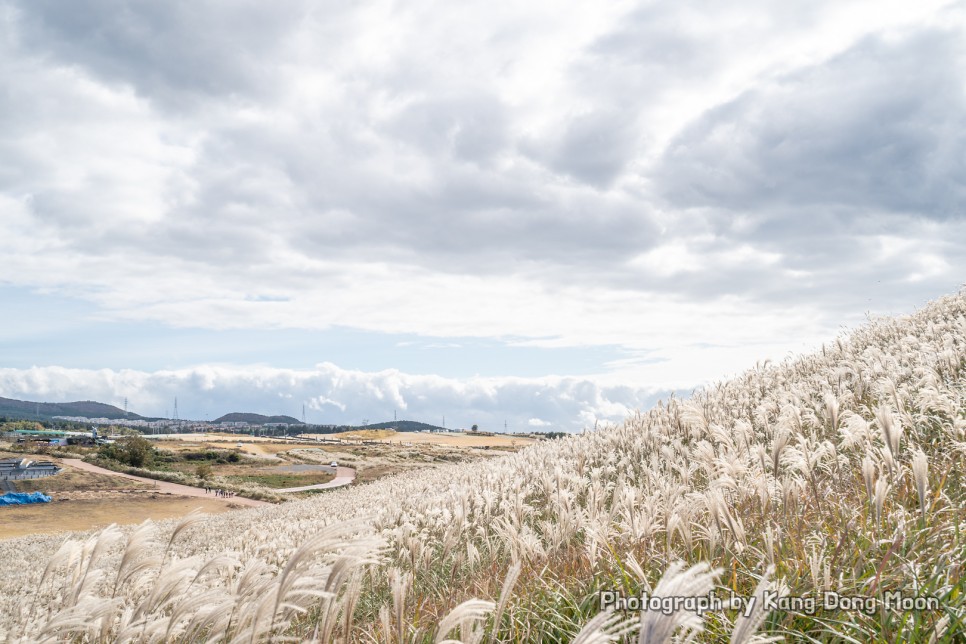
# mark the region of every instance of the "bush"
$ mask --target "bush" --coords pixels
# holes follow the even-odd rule
[[[219,464],[236,463],[240,461],[240,455],[236,452],[221,452],[209,450],[194,452],[185,452],[180,457],[187,461],[213,461]]]
[[[195,472],[198,477],[206,481],[213,473],[212,466],[207,462],[201,462],[196,468]]]
[[[99,455],[103,458],[114,460],[120,463],[139,468],[146,467],[155,461],[158,455],[156,450],[150,441],[141,436],[124,438],[115,443],[106,445],[99,450]]]

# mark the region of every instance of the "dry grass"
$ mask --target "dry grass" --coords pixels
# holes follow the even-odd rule
[[[149,483],[134,481],[113,476],[96,473],[87,472],[64,466],[61,472],[51,477],[40,479],[18,481],[14,483],[18,491],[25,492],[41,491],[45,493],[93,491],[150,489],[154,486]]]
[[[358,431],[329,434],[302,434],[307,438],[358,440],[371,440],[399,446],[414,445],[432,445],[465,448],[485,448],[489,447],[508,448],[520,448],[533,444],[536,440],[526,437],[520,437],[497,434],[491,435],[476,435],[469,433],[434,433],[412,432],[396,432],[392,430],[358,430]]]
[[[372,429],[370,430],[358,430],[325,435],[309,434],[303,435],[313,438],[320,436],[324,436],[332,438],[364,440],[380,440],[397,436],[396,430],[382,429]]]

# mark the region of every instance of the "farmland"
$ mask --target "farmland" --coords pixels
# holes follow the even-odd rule
[[[279,493],[280,489],[317,485],[332,482],[335,471],[328,465],[334,460],[353,469],[358,482],[369,481],[407,470],[424,469],[451,462],[462,462],[482,458],[490,452],[474,453],[470,450],[422,445],[415,448],[377,444],[318,445],[312,442],[297,442],[245,437],[242,442],[237,435],[224,434],[193,435],[187,434],[153,442],[154,456],[137,472],[143,476],[157,477],[200,488],[233,490],[240,494],[282,503],[309,496],[312,492]],[[24,492],[40,491],[53,496],[53,504],[5,508],[0,529],[0,539],[31,534],[81,531],[116,523],[121,525],[136,524],[146,519],[158,520],[183,516],[196,509],[211,514],[242,508],[243,499],[236,496],[226,501],[210,497],[158,492],[158,482],[136,481],[107,474],[81,471],[58,458],[42,453],[0,451],[0,458],[11,457],[52,460],[63,468],[59,474],[48,478],[16,482],[16,490]],[[100,451],[90,448],[71,448],[75,457],[98,455]],[[124,463],[111,463],[100,460],[101,465],[129,470]]]
[[[701,641],[755,642],[755,634],[821,641],[961,641],[966,636],[964,583],[966,482],[961,465],[966,454],[966,297],[957,294],[932,303],[912,316],[878,320],[807,355],[777,364],[760,364],[734,379],[709,386],[687,400],[666,400],[614,427],[531,446],[496,458],[455,464],[433,457],[433,467],[406,468],[364,484],[281,505],[104,531],[69,542],[43,535],[0,541],[0,575],[6,586],[0,600],[0,637],[26,632],[26,639],[84,637],[97,641],[222,639],[379,642],[480,641],[611,641],[627,634],[646,642],[666,642],[672,632],[691,632]],[[681,607],[664,612],[601,612],[601,595],[633,597],[647,590],[658,596],[734,595],[745,600],[746,612],[727,605],[700,615]],[[291,458],[371,458],[362,448],[397,449],[387,445],[301,447]],[[872,612],[804,601],[829,594],[871,600]],[[930,600],[920,610],[885,600],[897,596]],[[764,597],[796,598],[771,611]]]

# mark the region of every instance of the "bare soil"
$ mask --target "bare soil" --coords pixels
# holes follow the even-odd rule
[[[112,524],[137,524],[147,519],[158,520],[182,516],[197,508],[208,514],[221,513],[241,506],[212,499],[182,497],[155,493],[147,490],[129,491],[103,491],[69,492],[61,493],[50,503],[21,506],[8,506],[0,508],[0,539],[43,533],[53,533],[69,531],[84,531]]]

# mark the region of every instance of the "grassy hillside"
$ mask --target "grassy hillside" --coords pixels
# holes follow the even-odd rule
[[[301,421],[293,417],[283,415],[269,416],[253,413],[244,413],[234,412],[222,416],[212,421],[213,423],[228,422],[244,422],[261,425],[269,423],[301,424]]]
[[[408,642],[471,641],[540,642],[668,641],[671,633],[697,632],[697,641],[749,642],[762,635],[822,642],[962,641],[966,634],[962,569],[966,558],[963,457],[966,452],[966,297],[943,297],[912,316],[882,320],[832,342],[819,353],[776,365],[765,364],[684,400],[671,399],[612,428],[538,444],[502,459],[400,475],[305,501],[123,532],[114,529],[60,547],[57,539],[40,537],[0,542],[0,637],[87,636],[91,641],[243,639],[261,641],[288,635],[301,641]],[[602,598],[638,596],[645,591],[659,597],[738,597],[748,611],[716,605],[702,615],[679,605],[660,611],[601,611]],[[897,604],[899,600],[920,601],[920,611]],[[784,604],[774,611],[765,601],[781,597]],[[833,604],[834,597],[849,597],[851,605]]]
[[[0,416],[10,418],[32,420],[50,420],[55,416],[74,416],[91,418],[126,419],[143,419],[143,417],[132,413],[125,413],[122,409],[106,404],[93,401],[83,401],[59,403],[36,402],[16,400],[0,397]]]
[[[379,423],[371,423],[363,427],[356,427],[352,429],[395,429],[400,432],[440,431],[445,429],[438,426],[433,425],[416,421],[410,421],[402,420],[400,421],[390,421]]]

